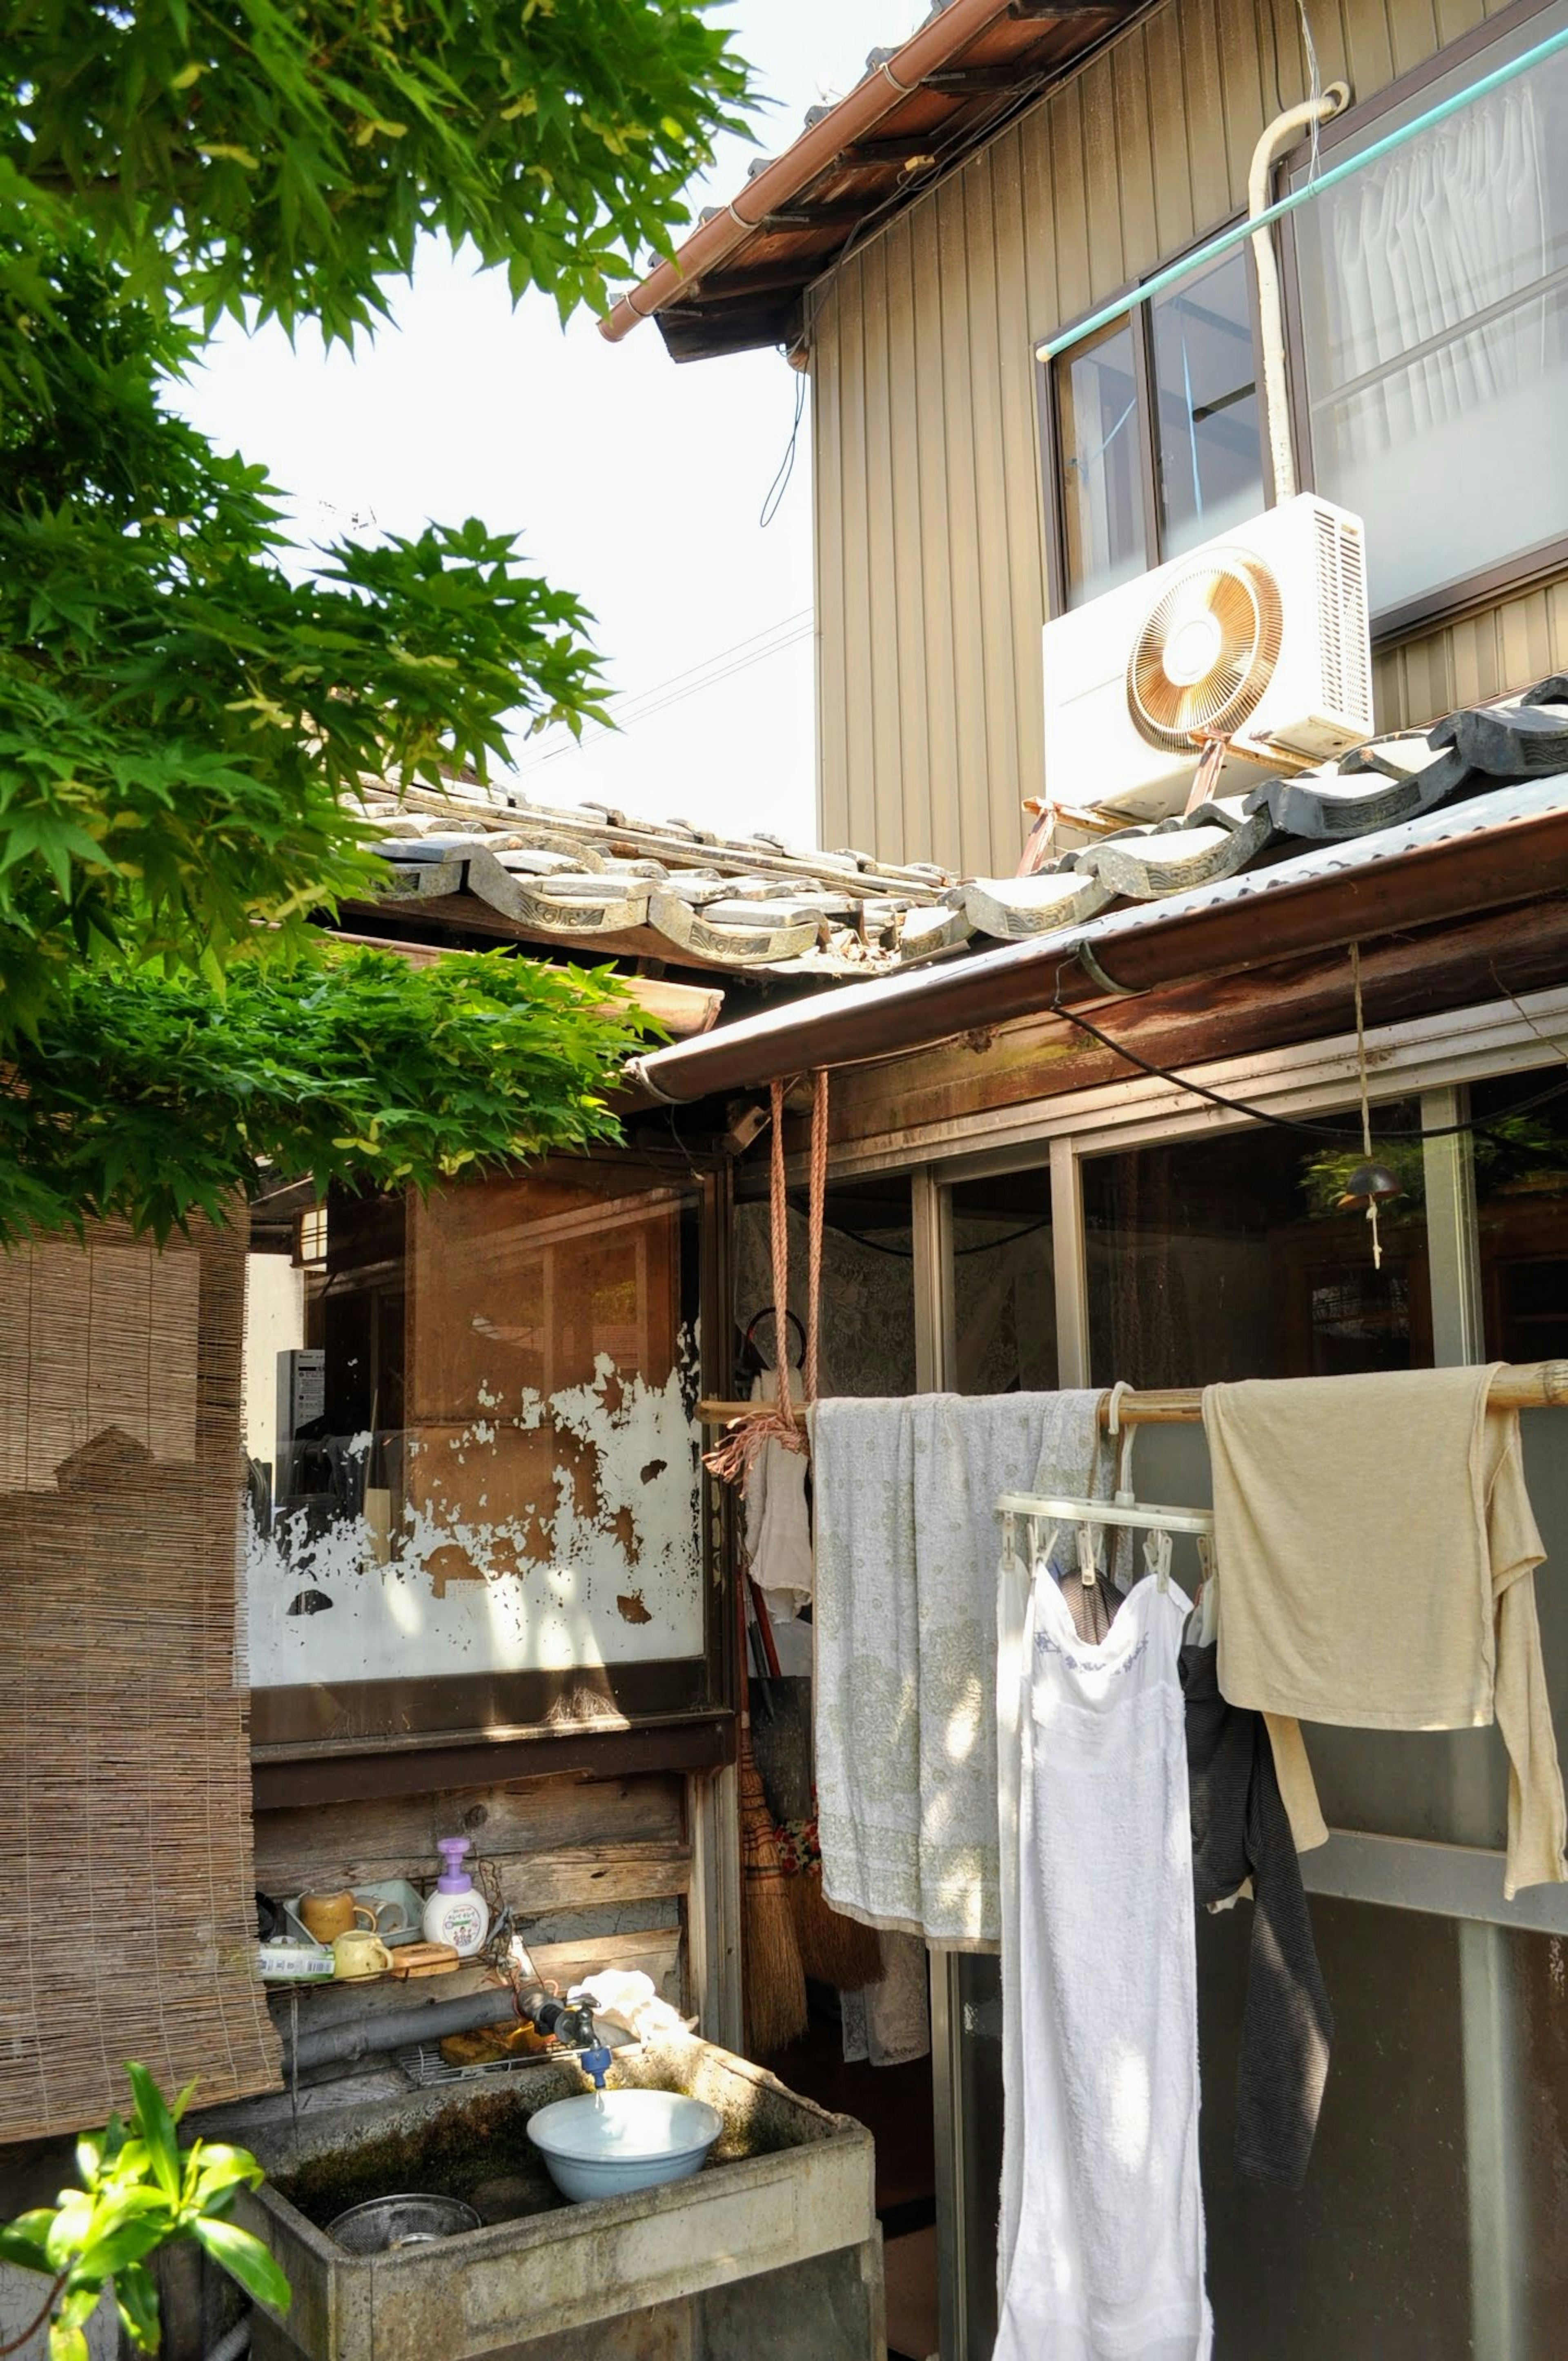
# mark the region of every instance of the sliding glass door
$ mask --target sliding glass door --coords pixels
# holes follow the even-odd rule
[[[1568,2287],[1568,2212],[1560,2202],[1568,2109],[1568,1888],[1531,1888],[1511,1906],[1501,1900],[1508,1767],[1495,1730],[1399,1734],[1310,1729],[1306,1738],[1333,1840],[1301,1861],[1337,2028],[1330,2081],[1308,2183],[1299,2194],[1244,2183],[1232,2164],[1236,2048],[1251,1928],[1247,1905],[1201,1920],[1199,1937],[1209,2268],[1222,2361],[1318,2361],[1328,2352],[1389,2361],[1533,2361],[1557,2348]],[[1127,1380],[1139,1387],[1410,1368],[1464,1361],[1568,1356],[1568,1097],[1541,1104],[1543,1074],[1434,1088],[1429,1064],[1417,1089],[1376,1107],[1376,1150],[1400,1185],[1379,1216],[1380,1265],[1363,1213],[1342,1207],[1357,1117],[1344,1082],[1280,1101],[1318,1130],[1179,1119],[1136,1125],[1136,1094],[1102,1124],[922,1180],[931,1205],[917,1277],[929,1309],[923,1384],[976,1392]],[[946,2150],[944,2361],[988,2361],[994,2332],[994,2246],[1001,2119],[1001,1994],[994,1960],[937,1960],[939,2180]],[[1556,1725],[1568,1743],[1568,1459],[1561,1411],[1524,1418],[1527,1475],[1549,1554],[1538,1588]],[[1139,1432],[1134,1481],[1144,1497],[1203,1504],[1210,1495],[1201,1427],[1175,1424]]]

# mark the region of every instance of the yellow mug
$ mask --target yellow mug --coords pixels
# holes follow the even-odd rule
[[[331,1944],[338,1935],[353,1930],[362,1917],[367,1929],[375,1929],[376,1914],[369,1905],[357,1901],[351,1890],[344,1889],[335,1894],[311,1894],[302,1897],[298,1916],[309,1933],[318,1943]]]
[[[350,1981],[366,1979],[389,1970],[392,1964],[391,1952],[376,1934],[355,1929],[339,1935],[333,1943],[334,1981]]]

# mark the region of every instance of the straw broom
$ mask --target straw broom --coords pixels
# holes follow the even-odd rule
[[[752,2049],[766,2057],[786,2047],[806,2032],[807,2021],[806,1982],[784,1873],[781,1865],[774,1829],[751,1744],[749,1712],[742,1712],[740,1733],[739,1796],[742,1875],[742,1924],[746,2009]]]

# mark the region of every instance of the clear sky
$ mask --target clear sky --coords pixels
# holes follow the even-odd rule
[[[815,842],[809,411],[803,419],[794,475],[772,526],[760,529],[759,511],[787,446],[800,379],[774,351],[675,367],[652,323],[611,347],[585,314],[562,332],[549,302],[530,297],[513,313],[503,283],[433,249],[410,287],[393,291],[394,324],[348,356],[302,335],[295,351],[280,333],[225,334],[182,399],[190,413],[214,439],[263,463],[295,499],[303,540],[481,517],[494,528],[519,532],[539,569],[589,605],[613,688],[626,698],[628,728],[575,750],[565,734],[518,742],[515,763],[528,794],[542,803],[600,801],[652,818],[678,817],[733,833],[762,828],[801,843]],[[727,0],[715,13],[731,26],[771,104],[756,116],[757,148],[730,140],[695,202],[719,202],[741,186],[750,159],[787,146],[807,107],[853,86],[870,48],[904,39],[927,13],[926,0]],[[769,653],[638,718],[650,695],[753,643]]]

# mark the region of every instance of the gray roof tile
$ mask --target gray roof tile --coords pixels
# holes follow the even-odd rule
[[[767,831],[730,840],[681,819],[653,824],[610,806],[546,807],[512,787],[454,782],[448,794],[367,782],[359,799],[388,867],[385,899],[407,905],[473,896],[510,920],[521,939],[571,942],[603,935],[617,948],[727,968],[844,979],[983,944],[1047,935],[1115,913],[1112,906],[1266,890],[1338,847],[1369,838],[1368,857],[1392,856],[1412,842],[1411,827],[1467,800],[1494,801],[1499,785],[1568,774],[1568,675],[1554,675],[1520,697],[1455,713],[1429,730],[1390,733],[1343,759],[1207,803],[1192,815],[1110,831],[1024,878],[962,879],[929,862],[882,863],[855,848],[798,850]]]

